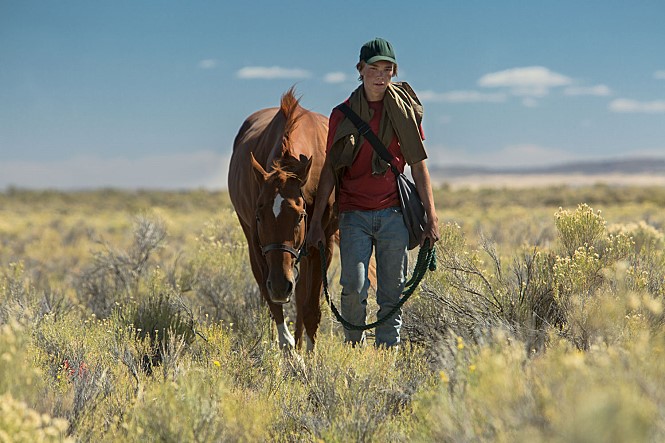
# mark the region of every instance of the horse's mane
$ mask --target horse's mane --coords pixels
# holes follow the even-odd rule
[[[277,180],[283,184],[290,178],[297,179],[298,177],[296,173],[287,169],[289,167],[288,162],[284,157],[283,159],[274,161],[272,167],[270,174],[270,178],[273,180]]]
[[[282,157],[285,154],[290,152],[290,137],[298,121],[302,115],[302,113],[298,113],[299,103],[300,99],[295,97],[295,88],[291,87],[281,98],[280,107],[280,111],[285,118],[285,125],[283,134],[282,149]]]
[[[298,122],[303,113],[298,111],[300,106],[299,99],[295,97],[295,88],[291,87],[287,92],[282,95],[279,110],[285,119],[282,142],[282,150],[281,155],[273,161],[272,168],[270,172],[270,179],[275,180],[283,184],[289,179],[298,178],[297,174],[292,170],[299,163],[290,149],[290,137],[295,129]]]

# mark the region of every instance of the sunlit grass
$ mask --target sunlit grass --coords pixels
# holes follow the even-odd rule
[[[665,315],[663,299],[665,295],[665,190],[598,187],[573,189],[436,191],[442,233],[437,271],[429,273],[404,310],[404,345],[397,351],[343,345],[342,332],[326,306],[315,352],[283,352],[275,345],[275,331],[249,269],[244,237],[224,193],[180,193],[103,191],[68,193],[11,190],[0,197],[0,440],[7,434],[21,441],[335,441],[592,441],[659,441],[665,439]],[[338,299],[338,264],[334,262],[330,277],[333,299]],[[286,306],[288,320],[293,321],[293,306]]]

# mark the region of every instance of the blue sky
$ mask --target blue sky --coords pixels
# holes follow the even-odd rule
[[[326,115],[358,85],[355,68],[361,43],[380,35],[394,44],[399,65],[399,80],[408,81],[420,95],[426,114],[424,124],[430,165],[537,166],[575,161],[638,156],[665,156],[665,1],[614,1],[365,1],[239,1],[0,0],[0,190],[10,185],[37,188],[139,187],[159,188],[224,187],[232,140],[245,117],[260,108],[276,106],[282,93],[294,84],[303,106]]]

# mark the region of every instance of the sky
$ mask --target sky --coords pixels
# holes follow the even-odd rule
[[[399,67],[398,81],[407,81],[417,92],[425,108],[424,129],[430,165],[504,167],[548,166],[562,163],[636,157],[665,157],[665,2],[661,0],[592,0],[522,1],[512,0],[346,1],[256,0],[252,1],[0,0],[0,191],[9,187],[68,189],[99,188],[224,189],[233,139],[246,116],[260,109],[277,106],[281,95],[294,85],[304,107],[326,115],[359,85],[355,68],[362,43],[379,36],[393,43]]]

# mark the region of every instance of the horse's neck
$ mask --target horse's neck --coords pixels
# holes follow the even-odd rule
[[[285,123],[281,114],[278,114],[268,127],[266,132],[270,141],[267,147],[269,147],[269,151],[267,156],[265,165],[266,171],[272,170],[275,162],[279,163],[285,154],[284,149],[284,127]]]

